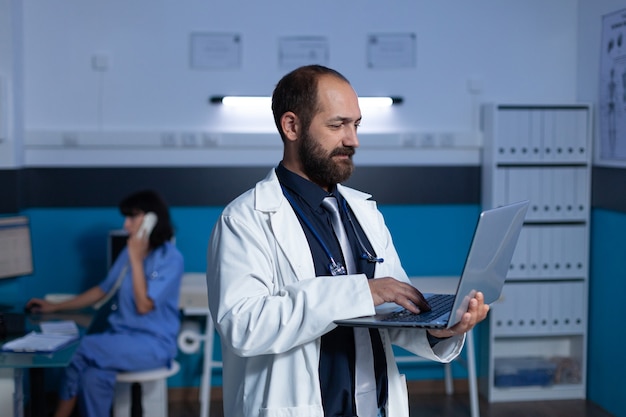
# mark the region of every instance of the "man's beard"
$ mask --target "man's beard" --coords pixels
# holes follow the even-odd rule
[[[323,187],[327,186],[331,187],[348,179],[354,170],[354,165],[351,157],[355,152],[354,148],[350,147],[344,147],[336,148],[328,154],[319,143],[312,138],[307,130],[301,138],[301,145],[298,152],[305,173],[311,181]],[[347,155],[351,158],[336,161],[332,158],[337,155]]]

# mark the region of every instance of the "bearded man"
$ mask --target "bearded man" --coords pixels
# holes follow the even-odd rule
[[[382,215],[369,195],[342,185],[354,171],[353,156],[359,144],[357,133],[361,118],[357,95],[348,80],[336,71],[322,66],[312,65],[299,68],[284,76],[277,85],[272,96],[273,116],[284,146],[282,161],[262,181],[227,205],[215,225],[208,246],[207,277],[210,312],[222,342],[224,413],[226,417],[320,417],[324,416],[409,417],[407,389],[403,376],[399,374],[392,350],[392,343],[433,361],[450,362],[461,352],[466,333],[487,316],[488,308],[481,293],[476,293],[460,323],[447,330],[400,329],[396,330],[337,327],[333,321],[375,314],[375,307],[390,301],[416,313],[430,309],[423,295],[409,283]],[[348,237],[342,247],[341,235]]]

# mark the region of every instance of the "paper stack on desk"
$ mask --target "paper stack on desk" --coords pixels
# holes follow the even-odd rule
[[[75,322],[70,320],[54,321],[41,323],[41,332],[32,332],[24,336],[6,343],[2,345],[2,350],[12,352],[35,352],[40,353],[53,352],[62,348],[79,338],[79,333]]]

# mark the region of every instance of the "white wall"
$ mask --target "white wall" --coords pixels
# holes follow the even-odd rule
[[[577,31],[578,17],[577,3],[567,0],[503,2],[499,0],[451,1],[397,0],[392,3],[375,0],[298,2],[277,0],[271,2],[187,0],[180,2],[162,0],[56,1],[35,0],[23,3],[25,91],[26,164],[51,164],[49,145],[75,148],[87,143],[113,145],[113,154],[125,144],[160,146],[166,135],[174,135],[177,147],[184,133],[196,135],[200,147],[203,132],[275,133],[269,112],[256,117],[250,114],[229,115],[206,103],[210,94],[269,95],[284,71],[278,68],[278,38],[288,36],[326,36],[330,46],[330,65],[347,75],[360,95],[390,94],[404,96],[404,104],[385,115],[365,113],[362,132],[393,134],[400,132],[456,132],[451,143],[442,143],[443,136],[435,136],[435,145],[478,147],[481,139],[471,133],[478,129],[477,104],[485,100],[518,103],[562,103],[576,100]],[[195,31],[240,33],[243,40],[242,67],[234,71],[189,69],[189,35]],[[366,67],[366,36],[371,33],[411,33],[417,34],[417,67],[397,70],[373,70]],[[210,155],[182,153],[172,159],[177,163],[209,161]],[[371,139],[379,147],[387,142],[402,146],[405,137],[389,136]],[[94,56],[107,57],[110,66],[104,71],[93,70],[91,61]],[[56,163],[73,164],[67,152]],[[468,90],[468,82],[479,88],[473,94]],[[418,146],[429,137],[417,136]]]
[[[22,120],[21,113],[22,107],[21,76],[21,49],[20,45],[21,37],[21,9],[16,0],[0,0],[0,169],[11,168],[21,165],[22,159]]]

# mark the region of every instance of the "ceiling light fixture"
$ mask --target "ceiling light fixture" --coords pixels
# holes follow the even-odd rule
[[[222,104],[226,106],[243,107],[247,107],[251,106],[258,107],[264,106],[263,107],[271,108],[271,97],[263,96],[211,96],[209,100],[210,104]],[[387,107],[403,103],[403,97],[382,97],[359,97],[359,105],[365,107]]]

